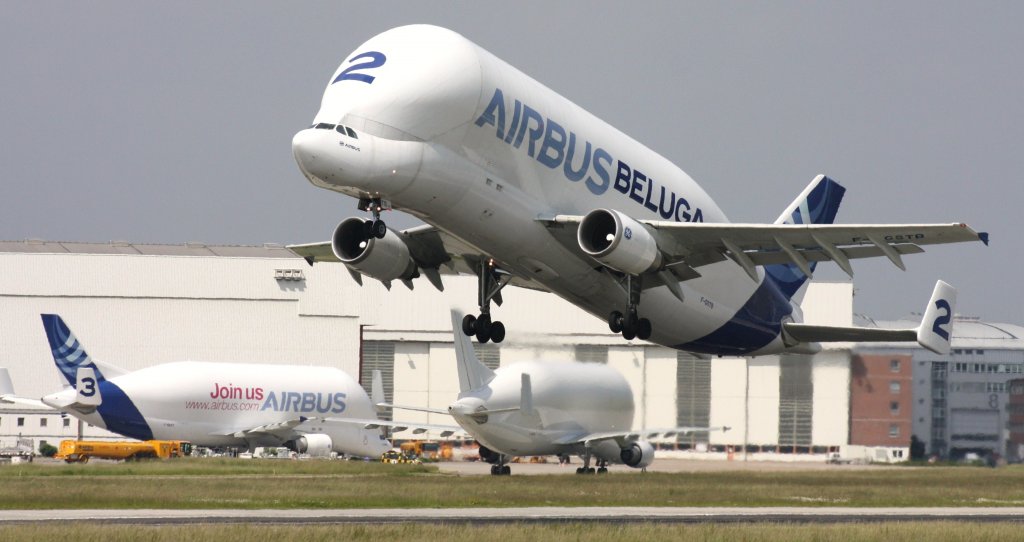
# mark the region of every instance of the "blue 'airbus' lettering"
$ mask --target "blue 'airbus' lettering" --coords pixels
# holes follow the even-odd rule
[[[658,213],[662,219],[680,222],[703,222],[703,214],[700,208],[692,208],[687,200],[621,160],[615,160],[607,150],[581,138],[552,119],[542,116],[539,112],[517,99],[512,106],[511,121],[507,123],[507,109],[502,89],[496,88],[491,100],[475,123],[477,126],[492,125],[496,130],[495,134],[498,139],[519,149],[526,140],[526,153],[550,169],[560,169],[570,182],[583,182],[593,194],[600,195],[612,188],[650,211]]]
[[[304,413],[318,412],[324,414],[329,412],[337,414],[345,411],[346,405],[344,401],[346,394],[341,392],[331,394],[306,392],[302,393],[285,391],[277,393],[271,391],[260,410],[289,411]]]

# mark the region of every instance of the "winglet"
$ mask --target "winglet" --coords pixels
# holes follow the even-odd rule
[[[465,392],[483,387],[495,377],[495,373],[479,361],[468,337],[462,332],[461,325],[462,315],[454,309],[451,313],[454,339],[453,341],[456,355],[460,387],[460,392]]]
[[[978,235],[979,239],[987,246],[989,246],[989,233],[987,232],[979,232]]]
[[[0,367],[0,396],[7,395],[14,395],[15,391],[13,385],[8,369],[4,367]]]
[[[374,369],[372,373],[371,394],[371,402],[379,413],[387,407],[382,406],[385,402],[385,397],[381,370]]]
[[[953,318],[957,292],[955,288],[939,279],[936,284],[926,309],[921,323],[917,331],[917,340],[920,345],[937,354],[942,355],[948,354],[950,350],[950,345],[953,328]]]

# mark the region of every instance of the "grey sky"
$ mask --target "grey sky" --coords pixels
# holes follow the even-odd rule
[[[454,29],[672,160],[701,184],[734,221],[772,221],[816,173],[827,173],[849,189],[837,220],[846,223],[963,221],[992,234],[992,244],[937,247],[907,260],[908,272],[902,274],[885,259],[855,262],[858,311],[886,319],[921,310],[937,277],[960,288],[959,311],[993,321],[1024,322],[1020,308],[1021,224],[1024,123],[1024,2],[703,2],[699,3],[489,2],[281,2],[3,2],[0,37],[0,238],[222,244],[288,243],[326,240],[337,221],[356,212],[353,201],[309,185],[298,172],[290,153],[290,137],[314,117],[327,78],[347,55],[369,37],[397,25],[424,22]],[[823,265],[818,278],[844,278],[834,265]],[[413,224],[393,217],[392,225]]]

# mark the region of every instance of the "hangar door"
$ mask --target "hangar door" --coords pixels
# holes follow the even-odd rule
[[[1000,425],[1000,418],[998,409],[954,409],[951,412],[950,428],[951,440],[982,442],[995,442],[999,441]]]

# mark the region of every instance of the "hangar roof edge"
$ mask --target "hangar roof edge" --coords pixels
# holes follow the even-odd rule
[[[88,242],[49,241],[34,239],[17,241],[0,241],[0,253],[51,254],[139,255],[157,255],[211,257],[285,258],[300,258],[295,253],[282,245],[267,243],[260,245],[208,245],[204,243],[191,242],[180,244],[155,244],[133,243],[125,241],[113,241],[102,243]]]

